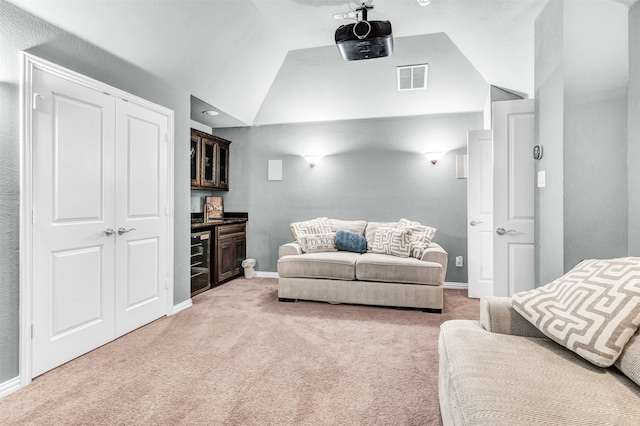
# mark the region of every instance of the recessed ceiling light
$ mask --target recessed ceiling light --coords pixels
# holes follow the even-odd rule
[[[426,6],[430,4],[431,2],[431,0],[417,0],[418,4],[421,6]]]
[[[219,112],[214,110],[206,110],[202,112],[202,113],[206,115],[215,116],[219,115]]]

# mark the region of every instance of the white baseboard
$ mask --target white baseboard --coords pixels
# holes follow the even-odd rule
[[[0,384],[0,399],[16,391],[22,387],[20,375],[16,377]]]
[[[172,309],[171,315],[174,315],[181,311],[189,308],[192,307],[192,302],[191,298],[190,298],[185,301],[173,306],[173,311]]]
[[[279,276],[277,272],[261,271],[255,271],[255,277],[264,278],[279,278]]]
[[[443,286],[443,288],[448,289],[453,289],[468,290],[468,283],[447,282],[445,282]]]

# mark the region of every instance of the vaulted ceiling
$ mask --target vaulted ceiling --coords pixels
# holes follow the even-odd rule
[[[334,43],[334,33],[337,26],[355,21],[333,19],[333,15],[355,9],[360,3],[341,0],[49,0],[9,0],[15,4],[77,36],[155,74],[192,95],[192,113],[198,115],[203,109],[214,108],[222,114],[197,119],[213,127],[219,127],[477,111],[482,111],[489,84],[526,96],[533,97],[534,49],[534,19],[549,0],[432,0],[429,6],[420,6],[416,0],[375,0],[368,20],[389,20],[393,26],[394,52],[391,57],[345,63],[340,57]],[[396,66],[429,63],[428,87],[425,91],[400,92],[396,91]]]

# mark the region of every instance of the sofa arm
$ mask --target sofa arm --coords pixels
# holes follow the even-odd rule
[[[444,283],[447,269],[448,259],[448,254],[438,243],[431,242],[429,246],[425,249],[420,259],[423,261],[433,262],[441,264],[443,268],[442,271],[441,282]]]
[[[482,297],[480,301],[480,323],[482,327],[488,331],[495,333],[513,335],[527,337],[546,337],[544,334],[512,308],[509,297]]]
[[[300,245],[296,242],[289,242],[291,243],[287,243],[280,246],[278,252],[278,258],[282,258],[283,256],[290,255],[299,255],[303,253]]]

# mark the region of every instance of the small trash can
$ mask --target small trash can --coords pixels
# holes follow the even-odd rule
[[[256,259],[250,258],[244,260],[241,264],[241,265],[244,269],[244,274],[245,278],[249,278],[249,279],[254,277],[254,268],[256,264]]]

